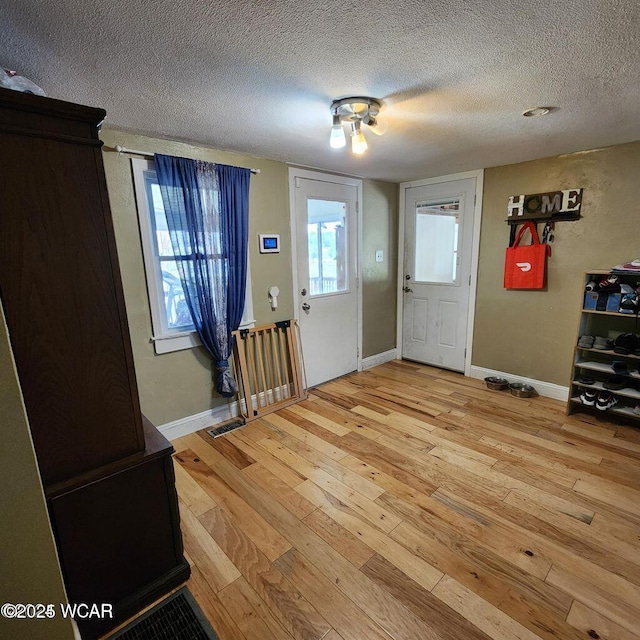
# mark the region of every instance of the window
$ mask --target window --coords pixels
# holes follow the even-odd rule
[[[307,203],[307,226],[310,297],[348,291],[347,272],[347,263],[346,202],[308,198]]]
[[[171,244],[162,198],[153,162],[148,160],[132,159],[134,181],[151,314],[155,350],[158,354],[195,347],[201,344],[194,327],[186,302]],[[254,325],[251,286],[250,266],[248,264],[245,304],[241,327],[245,328]]]
[[[459,284],[458,266],[459,262],[459,222],[460,200],[456,199],[444,202],[422,203],[416,204],[415,235],[415,250],[414,281],[433,284]]]

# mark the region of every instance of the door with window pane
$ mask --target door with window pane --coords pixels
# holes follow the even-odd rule
[[[313,386],[357,369],[358,323],[356,201],[358,189],[354,186],[303,178],[295,178],[295,201],[297,272],[298,289],[296,293],[303,351],[308,385]]]
[[[403,291],[403,334],[402,354],[404,358],[458,371],[464,371],[469,303],[475,178],[406,188],[405,207],[405,252]]]

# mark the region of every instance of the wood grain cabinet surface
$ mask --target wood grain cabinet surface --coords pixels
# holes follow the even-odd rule
[[[189,575],[183,556],[171,459],[172,447],[150,423],[142,421],[124,300],[98,133],[105,111],[0,88],[0,293],[42,479],[44,484],[68,593],[77,602],[90,602],[99,597],[114,604],[118,616],[129,615]],[[85,624],[89,637],[105,629]]]

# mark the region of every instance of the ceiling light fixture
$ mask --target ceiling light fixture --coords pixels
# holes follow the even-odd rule
[[[536,108],[528,109],[521,114],[525,117],[534,117],[547,115],[551,109],[548,107],[534,107]]]
[[[346,139],[343,124],[349,124],[351,129],[351,149],[354,154],[361,155],[366,151],[368,145],[362,129],[363,124],[372,129],[378,125],[377,117],[382,107],[382,103],[378,100],[370,97],[354,96],[334,101],[331,106],[331,111],[333,118],[330,137],[330,146],[335,149],[342,148],[346,145]]]

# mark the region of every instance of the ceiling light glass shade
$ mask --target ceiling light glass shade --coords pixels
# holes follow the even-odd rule
[[[330,140],[330,144],[331,148],[338,149],[342,148],[346,146],[346,138],[342,124],[339,115],[333,115],[333,125],[331,129]]]
[[[368,146],[364,135],[361,130],[360,124],[359,120],[352,123],[352,134],[351,132],[352,151],[353,153],[359,155],[363,153],[367,150]]]

